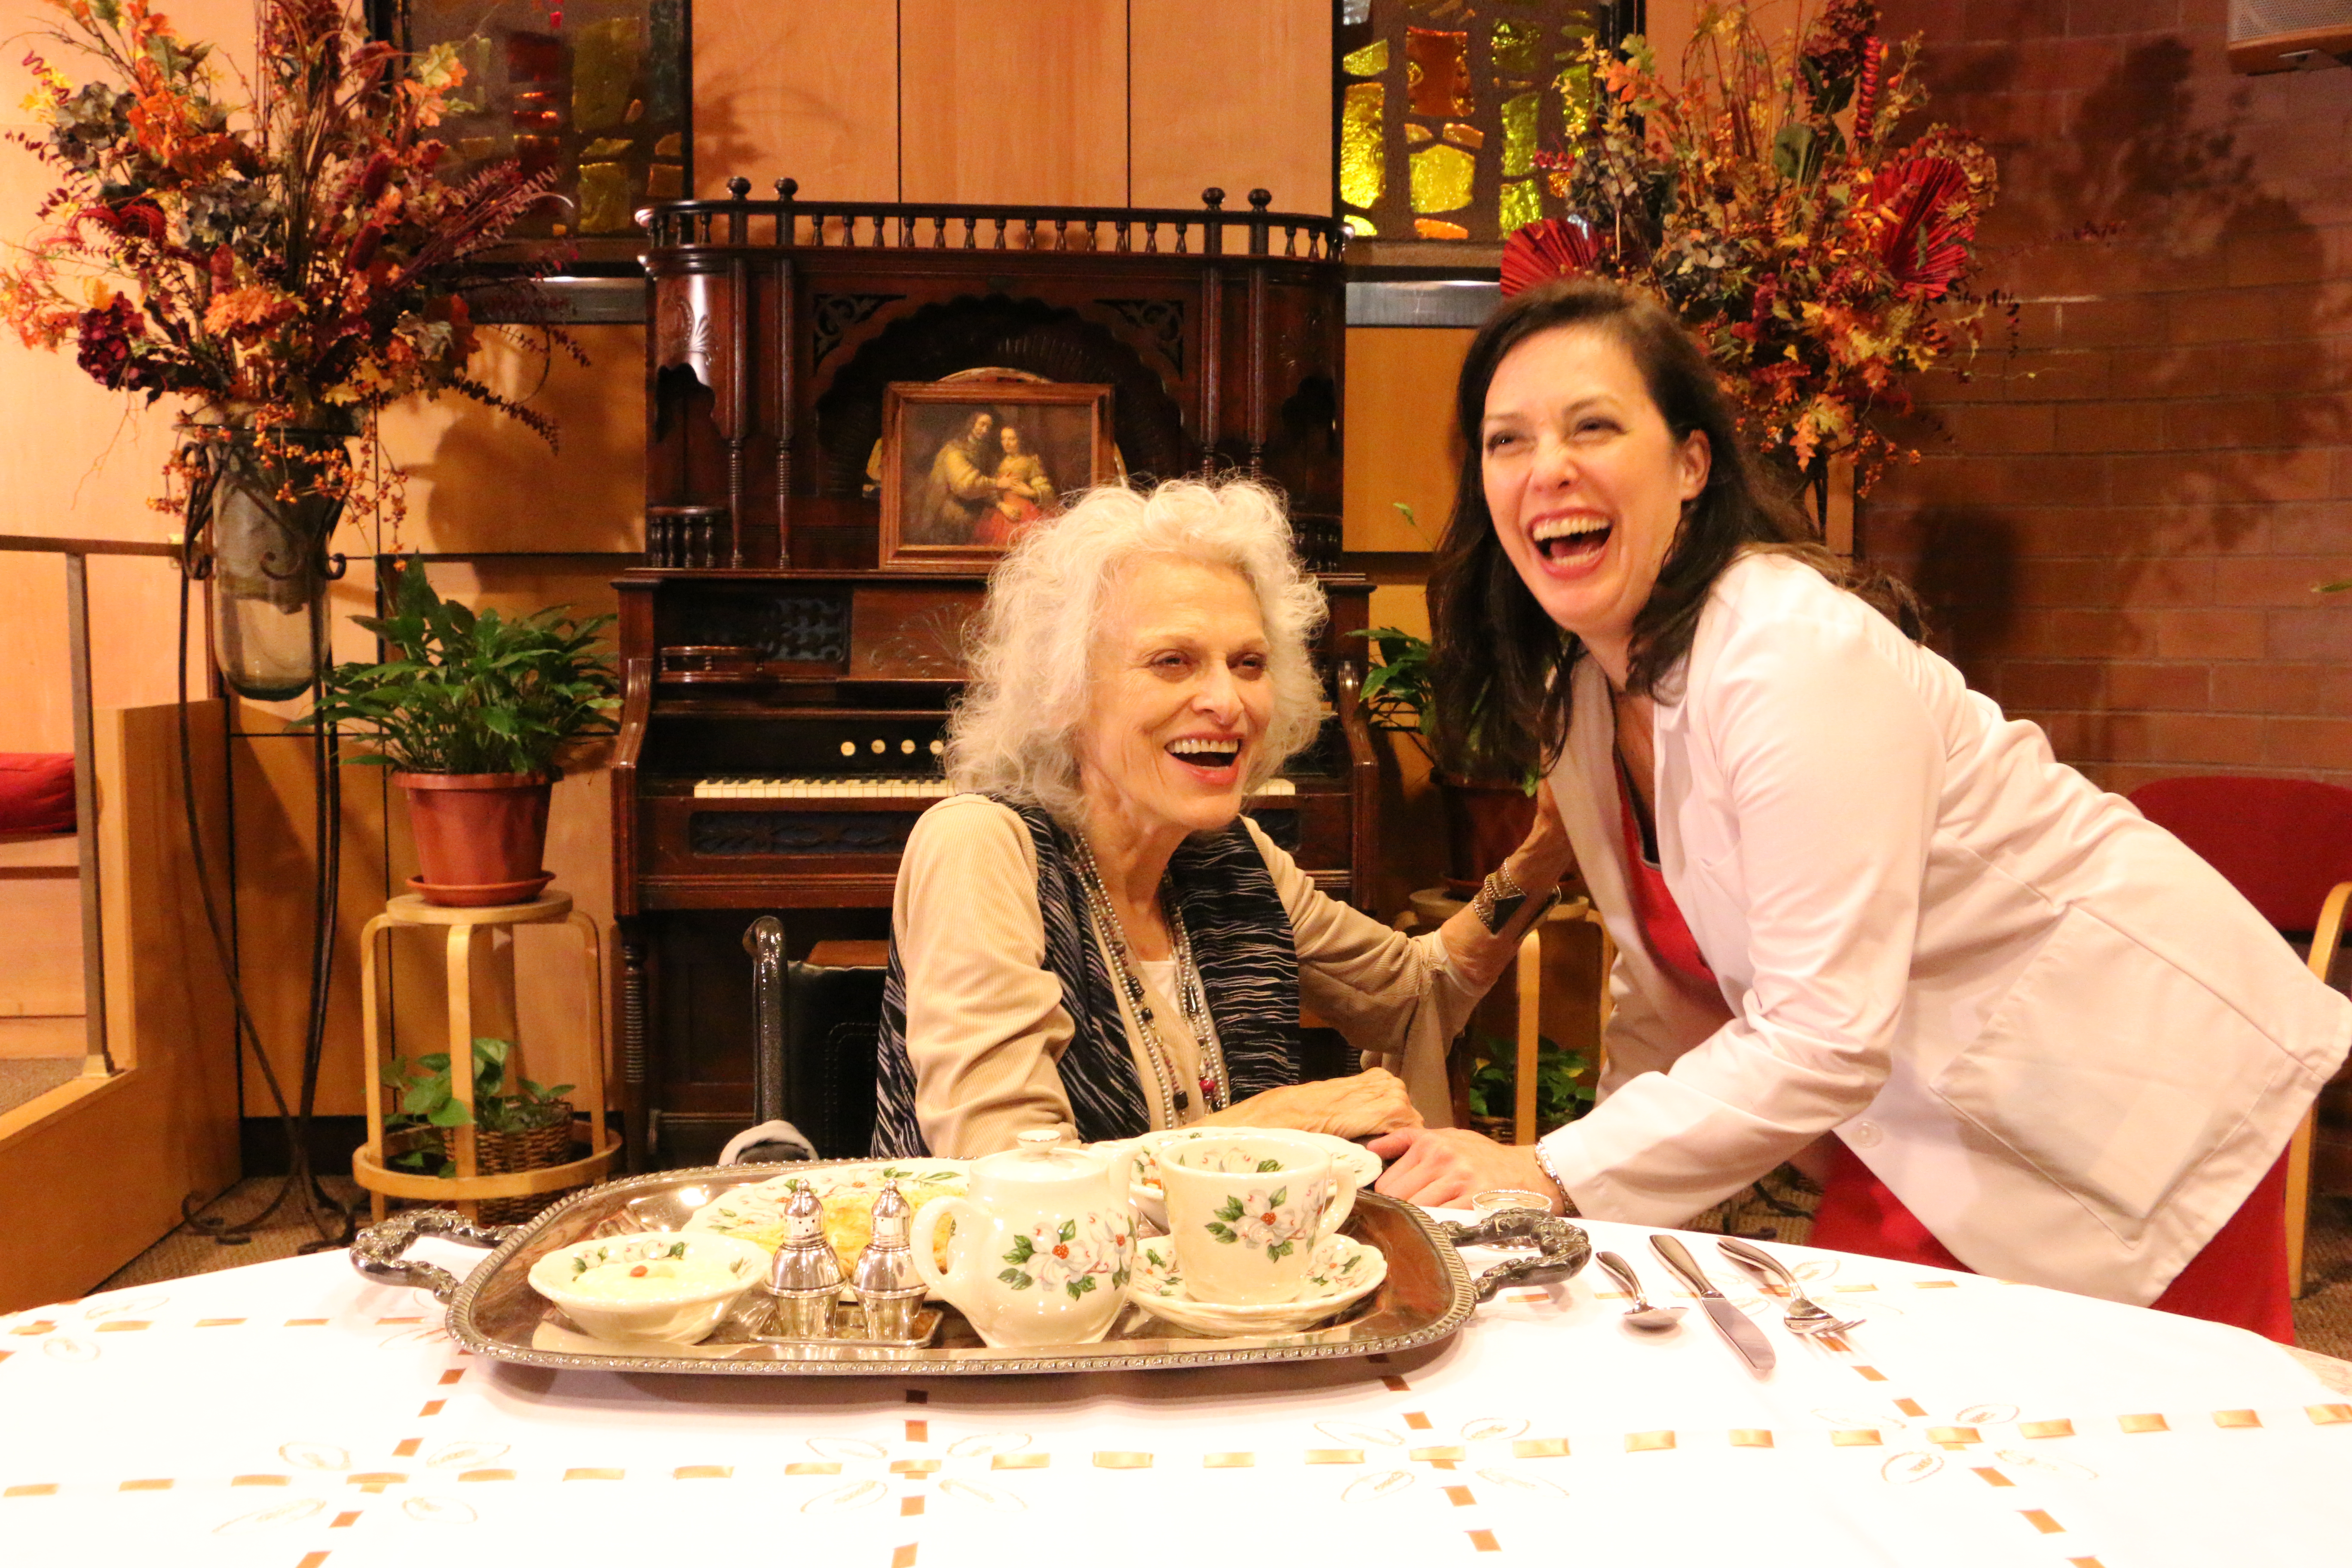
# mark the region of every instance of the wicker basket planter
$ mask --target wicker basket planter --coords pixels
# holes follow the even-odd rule
[[[572,1140],[572,1107],[567,1099],[550,1102],[560,1110],[561,1117],[547,1125],[521,1131],[495,1131],[475,1129],[477,1174],[488,1175],[549,1167],[562,1163],[569,1155]],[[479,1217],[483,1224],[504,1225],[528,1220],[569,1194],[565,1192],[481,1201]],[[436,1128],[445,1158],[455,1159],[456,1129]]]
[[[575,1134],[572,1105],[567,1100],[550,1102],[562,1109],[562,1120],[525,1131],[494,1131],[475,1129],[477,1176],[487,1176],[548,1168],[564,1163],[572,1156]],[[584,1180],[576,1185],[548,1193],[479,1200],[478,1219],[484,1225],[508,1225],[528,1220],[591,1182]],[[420,1147],[434,1149],[443,1159],[455,1160],[457,1129],[410,1127],[387,1135],[384,1152],[387,1159]],[[460,1178],[440,1178],[455,1188]]]

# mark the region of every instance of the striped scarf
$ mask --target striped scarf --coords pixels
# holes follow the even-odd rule
[[[1223,831],[1187,839],[1171,858],[1168,873],[1222,1044],[1234,1101],[1301,1078],[1297,971],[1293,929],[1261,854],[1238,818]],[[1059,979],[1074,1034],[1057,1067],[1080,1139],[1087,1142],[1136,1136],[1149,1130],[1150,1118],[1108,967],[1093,936],[1082,877],[1068,836],[1039,807],[1003,801],[1026,825],[1036,848],[1038,900],[1045,936],[1045,967]],[[929,1154],[916,1114],[914,1072],[906,1044],[905,977],[894,929],[885,988],[877,1058],[878,1105],[871,1152],[879,1158]]]

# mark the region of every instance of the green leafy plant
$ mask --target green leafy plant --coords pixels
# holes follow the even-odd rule
[[[1595,1102],[1595,1089],[1591,1083],[1593,1063],[1583,1052],[1565,1050],[1548,1037],[1539,1037],[1537,1069],[1537,1119],[1538,1129],[1547,1131],[1583,1115]],[[1475,1045],[1484,1060],[1470,1074],[1468,1089],[1469,1109],[1474,1116],[1507,1120],[1516,1113],[1517,1047],[1513,1043],[1490,1035],[1481,1035]]]
[[[599,636],[614,617],[567,618],[564,605],[514,618],[442,599],[431,586],[422,565],[412,558],[398,568],[391,616],[352,617],[389,644],[397,657],[383,664],[344,663],[322,679],[319,699],[300,725],[331,722],[354,731],[375,752],[360,760],[416,773],[556,774],[562,749],[582,737],[613,733],[619,683]]]
[[[522,1133],[565,1123],[572,1113],[562,1099],[575,1087],[568,1083],[549,1087],[520,1078],[513,1089],[507,1088],[506,1071],[513,1045],[497,1037],[478,1037],[472,1040],[474,1094],[472,1110],[455,1095],[449,1052],[426,1053],[413,1059],[398,1057],[382,1069],[382,1081],[400,1096],[398,1113],[386,1119],[387,1132],[416,1128],[454,1129],[472,1125],[488,1133]],[[387,1163],[420,1172],[438,1158],[436,1174],[445,1177],[456,1174],[454,1163],[443,1157],[437,1141],[394,1156]]]
[[[1369,667],[1358,700],[1371,729],[1406,735],[1433,768],[1437,763],[1434,749],[1436,721],[1432,679],[1432,644],[1428,639],[1396,626],[1380,626],[1349,634],[1365,639],[1379,655],[1379,662]],[[1519,782],[1524,793],[1532,797],[1540,784],[1540,773],[1531,770]],[[1391,503],[1418,535],[1422,531],[1411,506],[1402,502]]]

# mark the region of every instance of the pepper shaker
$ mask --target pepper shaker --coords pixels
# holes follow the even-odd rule
[[[909,1341],[915,1337],[914,1325],[928,1289],[914,1267],[908,1237],[912,1209],[893,1181],[885,1183],[873,1205],[871,1239],[858,1258],[852,1277],[852,1287],[863,1311],[869,1339],[879,1341]]]
[[[833,1334],[834,1309],[844,1279],[838,1260],[824,1232],[823,1205],[813,1187],[803,1184],[795,1192],[786,1208],[787,1237],[772,1259],[766,1288],[773,1304],[771,1332],[781,1337],[801,1339],[829,1337]]]

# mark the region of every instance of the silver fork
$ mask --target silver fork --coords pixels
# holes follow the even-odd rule
[[[1789,1293],[1789,1305],[1784,1315],[1784,1324],[1791,1332],[1804,1336],[1818,1336],[1837,1333],[1861,1325],[1863,1319],[1843,1320],[1806,1297],[1795,1275],[1773,1255],[1737,1237],[1720,1237],[1717,1242],[1719,1251],[1754,1275],[1767,1277],[1784,1287]]]

